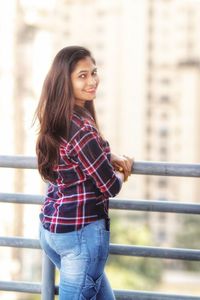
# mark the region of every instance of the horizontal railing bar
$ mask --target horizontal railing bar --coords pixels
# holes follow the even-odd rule
[[[133,300],[131,299],[140,300],[196,300],[200,299],[200,297],[193,296],[187,295],[178,295],[150,292],[131,291],[123,290],[114,290],[114,294],[115,294],[117,300]],[[5,291],[25,292],[26,293],[41,294],[41,284],[35,283],[24,282],[14,281],[0,281],[0,290]],[[55,293],[57,296],[58,292],[58,286],[55,286]]]
[[[41,205],[43,202],[44,196],[33,194],[15,193],[0,193],[0,202],[5,203],[9,203],[26,204],[37,204]]]
[[[200,261],[200,250],[187,249],[177,248],[163,248],[159,247],[141,246],[123,245],[115,244],[117,245],[110,244],[110,254],[116,255],[144,257],[156,258],[169,259],[185,260],[194,261]]]
[[[37,204],[41,205],[43,202],[43,200],[44,196],[33,194],[15,193],[0,193],[0,202],[5,203],[25,204]]]
[[[200,164],[180,163],[157,162],[135,161],[132,170],[133,175],[134,174],[159,175],[162,176],[174,176],[195,177],[200,177]],[[24,156],[20,155],[12,156],[4,155],[0,155],[0,167],[12,168],[35,169],[37,166],[36,157],[32,156]]]
[[[170,259],[185,260],[189,260],[200,261],[200,250],[187,249],[175,248],[166,248],[154,247],[140,246],[124,245],[110,244],[110,254],[116,255],[131,256],[143,257],[160,258]],[[31,239],[16,237],[0,237],[0,246],[9,247],[23,248],[40,249],[40,245],[38,239]]]
[[[160,300],[200,300],[200,297],[192,296],[188,295],[184,295],[166,294],[162,293],[137,291],[118,290],[114,290],[115,295],[117,299],[118,300]]]
[[[40,294],[41,292],[41,284],[35,283],[26,282],[18,281],[0,281],[0,290],[7,291],[24,292],[29,293]]]
[[[200,214],[200,204],[192,203],[183,203],[171,201],[166,201],[144,200],[126,200],[114,199],[110,199],[110,203],[109,207],[112,209],[128,210],[141,211],[160,212],[175,213],[196,214]],[[43,202],[43,196],[39,195],[32,194],[12,193],[0,193],[0,202],[7,203],[30,204],[37,204],[41,205]]]
[[[9,168],[14,168],[31,169],[36,169],[37,165],[36,161],[36,157],[30,156],[17,155],[13,156],[4,155],[0,155],[0,167]]]
[[[128,210],[139,211],[160,212],[173,213],[200,214],[200,204],[192,203],[183,203],[171,201],[167,201],[147,200],[129,200],[111,199],[110,201],[109,208],[113,209]]]
[[[190,177],[200,177],[200,164],[171,163],[163,162],[157,162],[137,161],[139,162],[135,162],[132,169],[132,174],[149,175],[171,176]]]
[[[0,246],[5,247],[10,247],[23,248],[38,249],[42,248],[40,246],[39,240],[37,239],[32,239],[17,237],[4,237],[0,236]]]

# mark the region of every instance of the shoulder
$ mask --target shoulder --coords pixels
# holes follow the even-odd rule
[[[60,146],[64,146],[70,152],[76,149],[79,144],[82,148],[84,145],[95,144],[102,145],[103,140],[102,139],[100,134],[93,121],[92,120],[74,113],[71,120],[70,133],[70,137],[68,142],[63,139],[62,141],[62,145]]]
[[[103,152],[102,144],[102,140],[100,134],[93,121],[89,118],[89,119],[83,116],[79,117],[81,121],[81,125],[78,130],[76,134],[71,141],[71,144],[76,153],[80,151],[81,152],[86,151],[99,152],[101,148]]]
[[[107,149],[110,147],[109,143],[101,134],[97,128],[94,121],[92,117],[86,118],[88,117],[81,116],[75,113],[74,112],[73,118],[72,118],[78,129],[76,133],[76,135],[74,135],[74,139],[76,142],[81,139],[82,139],[85,141],[90,141],[95,139],[98,144],[103,148]]]
[[[74,132],[76,136],[77,134],[81,134],[81,135],[90,133],[95,134],[98,136],[99,134],[98,130],[96,127],[94,122],[89,118],[83,116],[77,115],[79,114],[74,113],[72,117],[71,129],[71,133],[73,137],[75,135],[73,134]]]

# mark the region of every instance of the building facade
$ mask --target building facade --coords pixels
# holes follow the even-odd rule
[[[36,107],[44,78],[55,54],[63,47],[74,44],[82,45],[91,49],[97,62],[101,82],[95,102],[100,126],[104,135],[110,142],[113,152],[134,156],[136,160],[187,162],[198,163],[200,142],[198,133],[199,123],[199,74],[200,44],[199,40],[200,10],[199,1],[191,0],[61,0],[20,0],[11,0],[8,5],[6,1],[0,2],[0,34],[4,46],[0,50],[0,71],[1,81],[0,98],[1,108],[0,112],[1,132],[5,142],[0,144],[1,154],[14,154],[35,155],[36,128],[31,126],[34,111]],[[148,176],[139,176],[133,175],[120,193],[119,198],[134,199],[193,201],[199,201],[199,180]],[[36,172],[3,171],[3,191],[11,191],[33,193],[42,193],[44,186]],[[37,236],[37,219],[29,221],[34,208],[26,207],[13,209],[9,206],[4,206],[15,220],[16,228],[11,230],[9,220],[5,217],[5,209],[1,216],[4,221],[1,234],[22,235],[29,235],[34,227],[33,236]],[[148,220],[143,216],[150,226],[155,242],[159,245],[168,245],[173,242],[177,219],[171,215],[155,213],[150,215]],[[29,258],[18,253],[2,252],[3,261],[8,261],[12,256],[14,269],[7,274],[8,279],[23,270],[22,265],[27,265]],[[27,269],[22,272],[27,280]],[[35,208],[36,215],[40,208]],[[26,231],[22,228],[25,223]]]

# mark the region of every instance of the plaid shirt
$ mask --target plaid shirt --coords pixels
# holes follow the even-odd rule
[[[109,197],[113,197],[120,191],[121,185],[121,180],[115,175],[114,170],[110,162],[110,148],[108,142],[104,141],[95,127],[94,122],[91,116],[86,118],[74,113],[72,118],[71,127],[71,133],[69,141],[62,139],[60,146],[60,159],[59,163],[54,169],[57,173],[57,179],[55,184],[50,183],[40,216],[43,226],[51,232],[60,233],[68,232],[80,229],[86,225],[99,219],[109,219],[108,215]]]

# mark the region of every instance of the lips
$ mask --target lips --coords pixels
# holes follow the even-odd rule
[[[96,92],[96,88],[91,89],[85,91],[88,93],[95,93]]]

